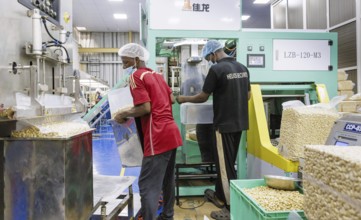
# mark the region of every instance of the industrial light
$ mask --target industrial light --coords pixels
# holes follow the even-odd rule
[[[268,4],[270,0],[256,0],[252,3],[257,4]]]
[[[86,27],[76,27],[77,30],[81,31],[85,31],[86,29]]]
[[[242,21],[248,20],[250,17],[249,15],[242,15]]]
[[[117,19],[127,19],[127,15],[125,14],[113,14],[114,18]]]

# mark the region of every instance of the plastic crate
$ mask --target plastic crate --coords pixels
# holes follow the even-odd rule
[[[266,185],[263,179],[250,179],[248,180],[231,180],[231,189],[230,193],[231,199],[231,219],[234,220],[287,220],[290,213],[295,211],[266,211],[261,207],[252,199],[246,195],[242,188],[252,188],[260,186],[264,186]],[[297,214],[303,219],[306,219],[304,212],[301,210],[296,210]]]

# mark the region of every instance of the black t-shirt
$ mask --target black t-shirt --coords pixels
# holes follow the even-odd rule
[[[243,65],[231,57],[227,57],[218,61],[218,63],[210,68],[203,87],[203,92],[213,95],[214,127],[221,133],[228,133],[247,130],[249,126],[248,117],[248,93],[250,90],[250,78],[248,69]]]

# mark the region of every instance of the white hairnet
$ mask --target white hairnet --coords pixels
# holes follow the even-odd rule
[[[145,48],[138,44],[134,43],[128,43],[120,48],[118,52],[118,55],[121,56],[133,58],[137,57],[141,60],[144,61],[148,61],[149,57],[149,53]]]
[[[220,42],[219,42],[216,40],[212,40],[208,41],[205,45],[202,50],[202,57],[204,57],[204,58],[208,55],[212,53],[213,53],[219,49],[223,48],[223,47]]]

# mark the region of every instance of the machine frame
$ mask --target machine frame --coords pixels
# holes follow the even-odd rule
[[[277,148],[271,144],[268,122],[264,110],[264,96],[279,98],[304,98],[311,104],[319,102],[328,102],[329,97],[337,96],[337,72],[338,66],[337,51],[338,45],[337,33],[328,33],[324,31],[316,30],[312,32],[301,30],[288,31],[263,29],[242,29],[240,22],[239,30],[196,30],[192,25],[192,30],[178,30],[173,26],[168,29],[151,29],[147,22],[142,22],[140,28],[143,32],[140,39],[150,52],[150,59],[147,65],[153,69],[157,69],[156,58],[156,46],[158,38],[166,38],[217,39],[222,40],[235,39],[238,45],[236,49],[237,60],[247,66],[249,56],[256,54],[263,58],[263,62],[255,65],[248,65],[252,87],[252,98],[249,103],[250,129],[242,135],[239,151],[237,166],[238,179],[261,177],[265,174],[272,174],[288,176],[293,176],[297,175],[299,164],[284,158],[279,154]],[[304,43],[326,42],[330,46],[326,50],[325,56],[329,56],[329,63],[319,69],[313,67],[317,66],[317,61],[313,60],[313,66],[305,64],[297,69],[278,69],[273,66],[274,40],[292,40]],[[179,104],[174,104],[173,109],[174,116],[182,132],[184,143],[183,148],[191,147],[196,144],[186,139],[184,126],[180,122]],[[150,0],[148,0],[145,12],[142,17],[142,21],[148,21],[151,12]],[[306,57],[314,53],[313,58],[319,57],[319,52],[302,51],[301,45],[301,56]],[[292,51],[284,56],[297,57],[297,53]],[[180,150],[189,154],[194,157],[194,151]],[[240,14],[242,14],[242,1],[240,1]],[[182,161],[179,155],[177,155],[177,162]],[[187,195],[195,195],[190,191],[196,189],[192,188]]]

